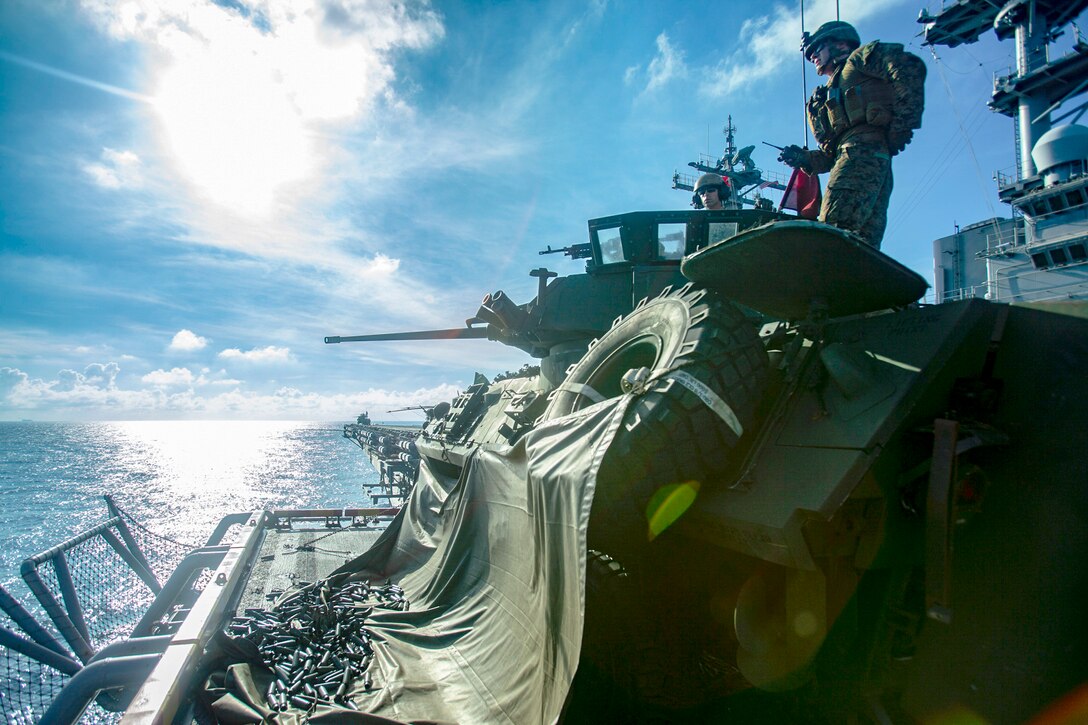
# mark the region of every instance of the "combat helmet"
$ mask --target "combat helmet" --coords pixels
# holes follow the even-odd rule
[[[699,177],[694,186],[694,192],[697,196],[701,189],[711,186],[716,186],[724,188],[727,185],[722,176],[711,173],[706,173]],[[719,191],[720,195],[723,192]]]
[[[830,42],[842,41],[850,44],[852,49],[861,46],[860,36],[857,31],[851,24],[838,20],[827,22],[819,26],[814,33],[802,33],[801,49],[807,60],[811,60],[821,47]]]
[[[693,187],[692,206],[696,209],[703,209],[704,205],[698,191],[714,186],[718,187],[719,196],[723,203],[725,202],[727,197],[726,190],[728,183],[722,176],[711,173],[706,173],[699,177]]]

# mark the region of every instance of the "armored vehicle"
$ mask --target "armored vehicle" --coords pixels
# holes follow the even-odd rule
[[[488,337],[527,351],[541,362],[491,380],[482,375],[453,401],[434,403],[421,430],[391,429],[362,418],[348,429],[407,496],[402,509],[254,512],[232,517],[170,573],[143,556],[142,530],[114,508],[108,522],[24,563],[24,576],[55,626],[50,632],[4,593],[0,605],[24,634],[0,628],[5,652],[37,661],[35,683],[68,682],[44,712],[48,722],[74,722],[86,711],[125,711],[122,722],[420,720],[471,722],[630,721],[929,721],[955,711],[994,722],[1021,722],[1060,703],[1088,677],[1088,626],[1081,615],[1088,544],[1084,449],[1088,410],[1082,367],[1088,356],[1088,316],[969,299],[935,306],[917,304],[927,285],[919,276],[843,231],[762,211],[635,212],[589,221],[589,242],[564,251],[586,260],[586,273],[560,277],[540,268],[537,297],[523,305],[491,292],[466,327],[378,338]],[[68,565],[92,540],[131,564],[128,587],[157,595],[126,640],[100,647],[102,621],[82,614],[80,581]]]
[[[568,250],[587,259],[586,273],[552,280],[543,269],[537,298],[516,306],[500,291],[487,296],[463,336],[487,336],[541,357],[540,366],[491,381],[482,376],[452,403],[433,407],[414,445],[429,476],[464,480],[481,451],[506,449],[536,428],[625,398],[612,439],[584,437],[568,457],[574,466],[599,467],[586,524],[588,556],[582,661],[566,706],[567,716],[695,720],[729,715],[761,721],[771,713],[790,720],[899,722],[930,719],[951,708],[967,709],[992,722],[1022,722],[1086,679],[1088,630],[1075,612],[1085,588],[1073,574],[1087,564],[1083,438],[1088,416],[1078,361],[1088,359],[1088,322],[1073,302],[1066,314],[972,300],[933,306],[916,304],[927,286],[921,278],[848,234],[816,222],[770,219],[762,212],[629,213],[589,222],[590,244]]]

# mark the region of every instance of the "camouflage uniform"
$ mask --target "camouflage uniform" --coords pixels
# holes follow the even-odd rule
[[[831,171],[818,220],[855,232],[871,245],[879,248],[886,226],[888,205],[893,185],[890,158],[903,150],[921,123],[924,101],[925,66],[920,58],[904,50],[902,45],[875,41],[853,50],[825,84],[816,88],[806,106],[808,121],[820,148],[806,152],[801,164],[809,173]]]

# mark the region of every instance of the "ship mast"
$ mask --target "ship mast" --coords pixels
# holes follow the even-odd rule
[[[699,161],[688,162],[687,166],[695,170],[699,174],[710,173],[719,175],[729,180],[733,190],[733,208],[742,208],[746,205],[758,208],[772,208],[771,200],[761,197],[760,192],[766,189],[785,190],[785,178],[780,174],[760,170],[750,157],[756,146],[748,146],[738,149],[735,140],[736,127],[733,122],[731,115],[727,115],[727,124],[721,129],[726,139],[726,145],[720,158],[713,158],[701,153]],[[694,192],[695,175],[675,172],[672,178],[672,189]]]
[[[726,137],[726,145],[722,159],[722,163],[727,171],[733,171],[733,160],[737,151],[735,144],[735,134],[736,128],[733,124],[731,114],[727,116],[727,125],[722,129]]]

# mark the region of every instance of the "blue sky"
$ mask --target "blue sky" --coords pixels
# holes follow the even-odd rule
[[[531,300],[537,283],[526,272],[543,263],[564,274],[580,271],[580,264],[536,251],[586,240],[586,219],[640,209],[686,208],[690,196],[670,189],[671,174],[702,154],[721,155],[725,118],[732,114],[740,145],[757,144],[754,161],[768,171],[788,172],[760,142],[803,143],[799,5],[790,2],[668,3],[596,2],[396,3],[379,0],[4,0],[0,10],[0,420],[219,418],[345,420],[366,409],[383,419],[385,409],[447,400],[479,371],[490,376],[532,361],[519,351],[486,341],[325,346],[324,335],[460,326],[487,292],[503,288],[517,303]],[[917,0],[841,0],[840,11],[867,38],[903,42],[929,65],[925,125],[895,164],[896,183],[883,250],[931,278],[931,241],[961,225],[1009,212],[996,199],[992,173],[1013,167],[1012,123],[986,110],[993,75],[1013,65],[1013,47],[992,39],[934,55],[920,44]],[[806,27],[834,18],[835,2],[806,2]]]

